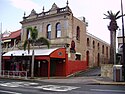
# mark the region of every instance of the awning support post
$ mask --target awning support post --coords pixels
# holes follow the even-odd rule
[[[48,61],[48,79],[50,79],[50,58]]]

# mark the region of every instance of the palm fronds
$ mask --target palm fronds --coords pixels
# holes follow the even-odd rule
[[[28,49],[28,53],[30,53],[30,44],[33,44],[33,47],[35,43],[39,43],[43,45],[47,45],[48,48],[50,48],[50,42],[47,39],[43,37],[38,38],[38,31],[36,27],[33,28],[33,27],[29,27],[27,28],[27,33],[28,35],[27,36],[28,38],[26,38],[26,40],[24,41],[24,44],[23,44],[24,50],[26,50],[26,48]],[[29,34],[30,34],[30,35]],[[29,38],[30,37],[30,38]]]
[[[43,45],[47,45],[48,48],[50,48],[50,43],[46,38],[42,37],[40,37],[37,41],[38,43],[42,43]]]
[[[119,10],[116,14],[111,11],[107,11],[107,14],[103,14],[107,17],[102,19],[111,19],[109,20],[114,21],[115,19],[115,21],[120,18],[120,17],[125,16],[125,14],[123,15],[119,15],[120,11]]]

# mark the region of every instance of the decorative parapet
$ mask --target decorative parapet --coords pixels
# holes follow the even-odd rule
[[[35,13],[37,12],[33,9],[30,14],[29,16],[24,16],[27,14],[24,13],[23,21],[19,22],[21,23],[34,20],[46,18],[44,17],[48,16],[46,17],[54,15],[56,14],[56,15],[64,13],[70,13],[68,14],[72,13],[72,12],[68,5],[66,7],[60,8],[54,3],[52,6],[52,8],[48,11],[44,12],[44,7],[43,10],[41,13]]]

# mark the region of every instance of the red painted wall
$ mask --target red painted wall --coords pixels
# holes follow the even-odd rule
[[[51,53],[50,56],[52,58],[65,58],[65,54],[66,50],[65,48],[60,48],[56,50]]]
[[[56,63],[56,76],[65,76],[65,63]]]
[[[40,70],[40,76],[43,77],[47,77],[48,73],[48,63],[41,63],[41,69],[40,67],[41,72]]]
[[[74,73],[88,69],[87,68],[87,62],[85,61],[77,61],[79,60],[73,61],[69,60],[67,64],[67,74],[66,72],[67,76]]]

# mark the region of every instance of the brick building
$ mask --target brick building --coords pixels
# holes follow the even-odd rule
[[[50,42],[51,44],[51,48],[47,50],[45,46],[40,45],[35,47],[35,67],[34,69],[37,73],[38,69],[40,72],[37,76],[63,76],[67,76],[76,72],[85,70],[89,67],[100,66],[101,63],[108,63],[109,56],[109,52],[110,48],[109,44],[98,38],[87,32],[86,33],[86,28],[88,24],[85,20],[85,17],[81,17],[83,18],[81,19],[74,17],[72,12],[67,2],[65,7],[61,8],[60,8],[54,3],[51,8],[51,9],[45,12],[43,7],[43,11],[40,13],[35,13],[37,12],[33,9],[29,15],[24,14],[23,21],[19,22],[22,24],[21,37],[21,42],[23,43],[27,37],[27,27],[32,26],[30,27],[35,27],[38,29],[38,33],[39,37],[43,37],[47,38]],[[29,55],[21,49],[19,54],[19,50],[15,50],[17,51],[11,51],[3,55],[4,62],[5,62],[12,57],[20,58],[22,59],[24,55],[26,59],[21,62],[25,63],[30,62],[25,66],[29,66],[28,68],[30,71],[31,64],[30,55]]]

